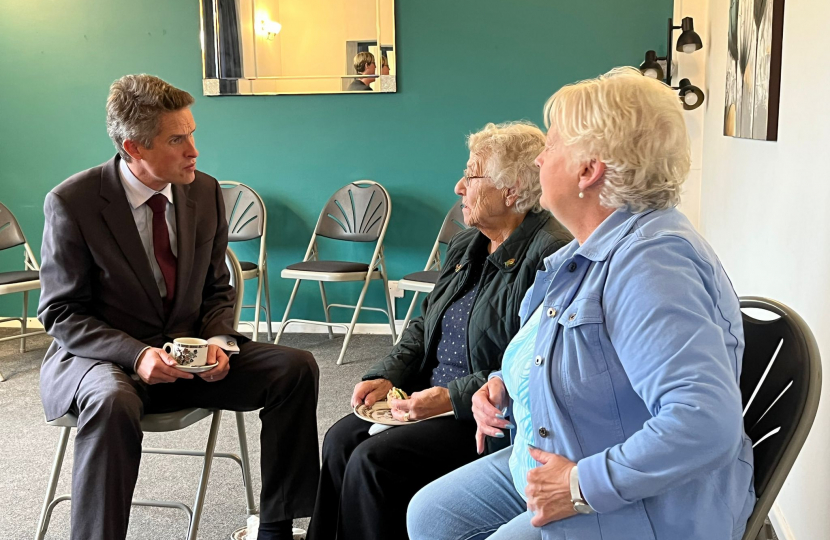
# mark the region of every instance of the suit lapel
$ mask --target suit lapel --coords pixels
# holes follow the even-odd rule
[[[148,296],[159,316],[163,318],[164,314],[162,300],[133,217],[132,210],[127,200],[118,172],[118,165],[120,158],[116,156],[105,165],[102,172],[102,179],[101,196],[110,203],[102,211],[103,217],[122,252]]]
[[[173,184],[173,192],[177,229],[176,233],[177,243],[176,291],[170,314],[170,320],[178,313],[180,305],[185,297],[192,270],[195,251],[195,237],[196,215],[195,202],[189,198],[190,185]]]

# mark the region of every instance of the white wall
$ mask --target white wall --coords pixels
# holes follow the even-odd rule
[[[684,15],[694,15],[696,28],[704,40],[705,79],[702,136],[695,134],[696,126],[689,126],[700,148],[700,230],[716,249],[739,294],[768,296],[788,304],[803,316],[814,332],[824,356],[824,371],[830,374],[830,183],[825,163],[830,147],[830,101],[825,97],[830,86],[830,72],[819,51],[830,49],[830,32],[825,31],[830,15],[830,2],[815,0],[785,3],[783,57],[778,143],[723,137],[723,124],[729,0],[676,0],[676,5]],[[826,452],[830,444],[828,409],[830,405],[830,383],[825,382],[821,406],[808,440],[777,501],[779,514],[789,526],[790,540],[821,540],[830,538],[830,461]]]

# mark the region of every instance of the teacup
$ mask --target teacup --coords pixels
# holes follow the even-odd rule
[[[164,343],[163,350],[176,360],[177,363],[182,366],[196,367],[203,366],[207,363],[208,349],[208,345],[207,341],[197,338],[178,338],[172,343]]]

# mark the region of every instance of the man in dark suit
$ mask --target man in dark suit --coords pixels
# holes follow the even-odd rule
[[[47,194],[44,207],[46,221],[43,239],[39,319],[54,340],[47,353],[41,370],[41,394],[48,421],[70,412],[78,416],[72,488],[72,540],[118,540],[126,537],[132,495],[138,472],[142,439],[140,420],[144,414],[196,406],[241,411],[261,410],[262,479],[260,540],[291,537],[291,518],[311,515],[319,471],[316,414],[319,371],[310,352],[248,341],[233,328],[234,295],[225,261],[228,233],[221,190],[215,179],[196,170],[195,123],[190,110],[192,96],[151,75],[128,75],[112,84],[107,104],[107,130],[119,153],[108,162],[70,177]],[[209,341],[208,363],[217,367],[196,375],[175,368],[176,362],[159,347],[177,337],[198,337]]]

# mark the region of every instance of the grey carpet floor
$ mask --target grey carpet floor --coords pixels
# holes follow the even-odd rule
[[[59,429],[45,425],[38,387],[40,361],[52,338],[39,336],[28,340],[26,353],[20,354],[18,341],[0,343],[0,370],[8,380],[0,385],[0,538],[17,540],[34,537],[59,433]],[[319,365],[321,390],[317,413],[320,443],[327,429],[342,416],[351,412],[349,401],[353,387],[366,370],[389,351],[391,344],[390,336],[356,335],[351,341],[344,366],[335,364],[343,339],[342,335],[330,341],[325,334],[285,334],[280,344],[312,351]],[[239,467],[229,459],[215,459],[207,492],[199,539],[224,540],[237,528],[245,524],[245,498]],[[135,494],[136,498],[177,500],[192,505],[201,468],[200,458],[172,456],[144,455]],[[160,540],[185,538],[187,530],[187,519],[181,510],[133,507],[128,537],[132,540]],[[143,443],[147,446],[204,450],[210,422],[203,421],[184,430],[172,433],[146,435]],[[255,494],[260,492],[259,460],[259,421],[256,412],[245,415]],[[233,413],[224,413],[216,451],[239,452]],[[61,503],[55,508],[47,539],[69,539],[69,503]],[[57,493],[61,494],[70,492],[73,435],[70,442]],[[307,520],[297,520],[295,526],[306,528]],[[10,334],[10,330],[0,329],[0,336]]]

